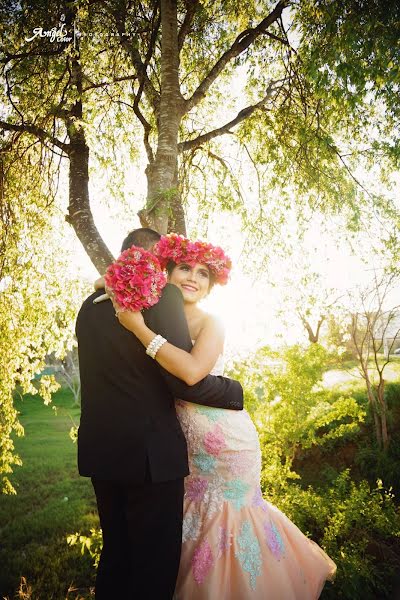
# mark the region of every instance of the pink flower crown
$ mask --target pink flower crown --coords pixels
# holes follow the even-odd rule
[[[201,241],[197,241],[193,242],[186,238],[174,233],[172,233],[161,237],[159,241],[153,248],[153,253],[158,259],[162,268],[165,268],[170,261],[177,263],[186,263],[192,266],[197,263],[207,266],[214,278],[216,283],[223,285],[227,283],[232,264],[230,259],[220,247]]]

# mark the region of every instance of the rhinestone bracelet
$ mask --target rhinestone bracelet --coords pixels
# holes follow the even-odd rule
[[[167,340],[160,335],[156,335],[147,347],[146,350],[146,354],[150,356],[151,358],[155,359],[157,353],[160,349],[167,341]]]

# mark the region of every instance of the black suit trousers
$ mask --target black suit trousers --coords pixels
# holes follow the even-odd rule
[[[96,577],[96,600],[171,600],[174,592],[181,552],[184,479],[154,483],[148,476],[144,483],[137,483],[108,481],[92,478],[103,535],[103,547]]]

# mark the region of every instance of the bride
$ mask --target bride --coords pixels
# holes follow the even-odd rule
[[[174,600],[310,600],[318,598],[326,580],[334,577],[336,566],[320,547],[309,539],[278,509],[263,499],[260,484],[261,456],[257,432],[247,412],[210,408],[177,400],[176,409],[188,446],[190,474],[185,481],[185,490],[182,553]],[[222,250],[204,242],[193,242],[174,233],[162,238],[153,250],[167,270],[169,282],[181,289],[184,300],[185,313],[194,345],[190,354],[170,344],[147,327],[140,312],[116,311],[121,324],[137,336],[147,348],[156,348],[155,358],[161,366],[191,386],[209,373],[222,375],[224,332],[218,320],[201,309],[198,304],[211,290],[214,284],[226,284],[231,264]]]

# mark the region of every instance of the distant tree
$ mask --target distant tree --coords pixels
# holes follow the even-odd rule
[[[288,291],[284,292],[278,314],[288,328],[294,325],[297,329],[299,325],[303,328],[306,338],[310,344],[318,344],[325,337],[329,320],[337,313],[341,293],[337,289],[327,286],[327,278],[323,276],[322,271],[317,271],[311,265],[309,255],[303,249],[297,256],[292,258],[287,270],[284,269],[283,288]]]
[[[76,405],[80,405],[80,398],[81,388],[78,358],[76,348],[74,348],[66,353],[65,357],[61,361],[58,368],[58,379],[71,391]]]
[[[387,450],[390,440],[388,425],[388,410],[385,395],[385,385],[384,372],[391,359],[391,352],[396,342],[400,337],[400,325],[398,320],[400,305],[394,306],[388,309],[387,305],[390,300],[390,294],[399,282],[398,276],[392,273],[383,275],[379,278],[375,278],[374,284],[370,287],[359,291],[357,299],[360,306],[359,310],[351,315],[350,332],[353,355],[357,359],[360,373],[365,382],[370,409],[374,420],[376,440],[380,448]],[[385,343],[390,329],[390,344],[385,349]]]
[[[299,304],[296,311],[298,317],[306,331],[309,343],[319,343],[321,335],[321,327],[332,316],[332,312],[336,306],[339,296],[337,290],[320,290],[318,296],[308,296],[305,301]]]

